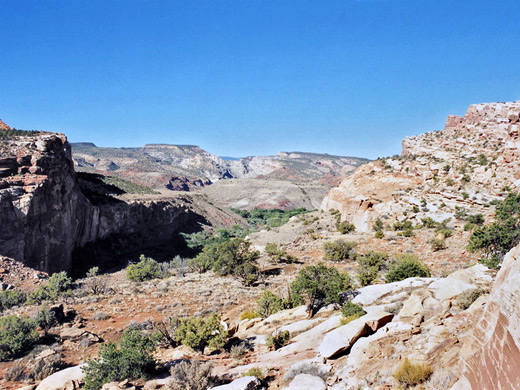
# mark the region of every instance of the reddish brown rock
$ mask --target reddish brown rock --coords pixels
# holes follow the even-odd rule
[[[0,130],[9,130],[12,128],[6,124],[0,119]]]

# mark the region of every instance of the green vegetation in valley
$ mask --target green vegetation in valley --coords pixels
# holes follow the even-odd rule
[[[112,185],[117,187],[126,193],[131,194],[159,194],[161,193],[149,187],[138,184],[121,178],[116,176],[103,176],[102,180],[105,184]]]
[[[309,212],[303,208],[289,210],[273,209],[258,209],[256,208],[250,211],[235,209],[231,209],[233,211],[248,221],[249,224],[257,228],[272,228],[281,226],[288,222],[291,217]]]

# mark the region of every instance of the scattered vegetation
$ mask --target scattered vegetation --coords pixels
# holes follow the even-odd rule
[[[399,281],[406,279],[410,277],[429,277],[430,273],[427,267],[422,263],[418,260],[417,256],[409,254],[402,254],[397,257],[397,261],[389,271],[386,276],[386,280],[388,283],[392,282]]]
[[[335,261],[354,260],[356,257],[355,247],[358,245],[354,242],[339,239],[334,241],[324,243],[323,248],[326,260]]]
[[[136,329],[125,330],[119,343],[119,349],[115,344],[110,342],[102,345],[99,353],[99,357],[95,359],[87,361],[87,365],[82,368],[85,374],[85,390],[97,390],[105,383],[127,379],[131,380],[140,378],[147,379],[153,371],[155,367],[155,361],[153,357],[158,338],[154,336],[148,336]]]
[[[263,381],[264,379],[264,375],[262,371],[259,367],[252,367],[246,373],[245,372],[243,376],[252,376],[256,377],[259,381]]]
[[[161,193],[149,187],[138,184],[121,178],[116,176],[103,176],[102,180],[105,184],[112,185],[117,187],[126,193],[131,194],[159,194]]]
[[[0,131],[0,140],[3,141],[10,140],[18,137],[25,136],[33,136],[37,135],[40,131],[27,130],[8,129]]]
[[[355,230],[355,225],[347,221],[345,221],[341,222],[337,221],[335,226],[336,226],[337,231],[343,234],[345,234],[356,231]]]
[[[321,263],[320,264],[307,266],[300,270],[295,280],[291,285],[291,292],[293,299],[299,297],[302,301],[305,296],[308,307],[309,316],[311,316],[324,305],[333,304],[338,304],[340,301],[339,293],[353,288],[352,280],[347,273],[341,273],[334,267],[327,267]]]
[[[394,378],[401,384],[407,387],[410,386],[415,386],[424,382],[428,379],[433,372],[429,364],[424,363],[418,364],[413,364],[406,358],[401,364],[397,370],[393,374]]]
[[[430,241],[432,251],[434,252],[446,249],[447,247],[447,245],[444,239],[439,238],[435,238]]]

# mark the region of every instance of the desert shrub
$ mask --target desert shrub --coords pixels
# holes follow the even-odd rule
[[[437,227],[437,223],[434,219],[430,217],[425,217],[427,218],[422,218],[421,220],[423,227],[430,228],[435,228]]]
[[[456,300],[459,307],[463,310],[465,310],[470,307],[472,303],[476,301],[484,292],[481,288],[477,288],[473,289],[467,290],[458,295]]]
[[[371,284],[377,277],[379,272],[389,258],[387,253],[370,251],[358,257],[358,266],[356,269],[358,273],[358,280],[362,286],[366,286]]]
[[[276,333],[268,337],[266,342],[266,346],[271,350],[275,350],[279,349],[288,344],[289,341],[291,336],[289,331],[285,330],[285,331],[276,332]]]
[[[65,368],[66,364],[62,359],[61,355],[54,355],[43,359],[37,360],[35,364],[31,368],[30,373],[31,377],[38,381],[40,381],[53,374]]]
[[[33,319],[32,319],[35,326],[39,327],[47,333],[50,328],[58,324],[58,320],[57,320],[55,312],[51,310],[46,306],[44,304],[37,312]]]
[[[92,319],[95,321],[101,321],[106,320],[110,318],[110,315],[102,311],[98,311],[93,314]]]
[[[355,248],[357,245],[356,243],[351,241],[347,241],[339,239],[331,242],[324,243],[323,247],[325,254],[325,259],[333,261],[341,261],[351,259],[355,259],[356,255]]]
[[[271,315],[279,311],[284,309],[284,303],[281,297],[278,296],[270,291],[265,290],[262,295],[257,301],[258,309],[258,314],[263,318],[269,317]]]
[[[260,255],[258,251],[250,249],[252,243],[240,238],[233,238],[231,240],[206,246],[200,254],[190,262],[190,265],[198,267],[201,272],[211,269],[216,273],[220,275],[232,275],[241,280],[244,285],[251,285],[258,279],[258,268],[256,263]]]
[[[153,329],[157,332],[162,336],[162,340],[167,342],[171,347],[177,347],[179,343],[177,341],[175,337],[175,332],[178,327],[180,323],[180,319],[176,317],[170,318],[172,317],[165,317],[161,322],[153,321],[152,324]]]
[[[468,223],[470,223],[476,225],[482,225],[485,221],[483,214],[479,213],[480,214],[469,215],[467,218]]]
[[[381,230],[377,230],[374,235],[374,237],[380,239],[384,238],[384,232]]]
[[[403,221],[397,221],[392,225],[392,229],[395,231],[401,231],[412,230],[413,228],[413,224],[410,220],[407,220]]]
[[[497,203],[494,222],[488,226],[481,226],[475,229],[471,236],[467,247],[469,251],[474,252],[481,251],[485,259],[490,261],[490,263],[500,262],[505,254],[520,241],[520,193],[509,193],[503,201]]]
[[[416,235],[412,229],[407,229],[403,231],[398,233],[399,236],[408,237],[412,237]]]
[[[386,280],[389,284],[391,282],[400,281],[406,279],[410,277],[429,277],[430,273],[427,267],[422,263],[418,260],[417,256],[413,255],[402,255],[398,257],[398,260],[386,275]]]
[[[20,382],[26,378],[27,377],[27,373],[25,372],[26,364],[16,363],[10,367],[5,373],[5,378],[3,378],[7,381],[16,382]]]
[[[7,290],[5,291],[0,291],[0,312],[1,312],[15,306],[19,306],[24,304],[27,300],[27,296],[24,292],[15,290]]]
[[[36,327],[35,322],[27,317],[18,317],[15,315],[0,317],[0,361],[5,361],[21,355],[38,342],[39,338],[38,334],[35,329]]]
[[[349,301],[348,301],[342,306],[341,310],[343,317],[341,321],[341,325],[344,325],[362,316],[366,313],[362,307],[361,305],[353,303]]]
[[[240,320],[250,320],[252,319],[261,317],[261,316],[257,310],[248,310],[243,312],[242,312],[240,316]]]
[[[221,323],[220,316],[214,313],[205,319],[198,317],[192,317],[180,320],[174,335],[176,340],[180,343],[187,346],[196,351],[203,352],[206,347],[208,347],[213,350],[223,347],[227,340],[228,335]]]
[[[73,286],[73,282],[71,278],[67,276],[66,272],[62,272],[53,274],[46,283],[38,287],[38,289],[29,294],[28,301],[31,304],[39,304],[45,301],[52,301],[56,300],[59,296],[66,296],[70,295]]]
[[[90,293],[95,295],[100,294],[104,294],[109,291],[108,282],[108,278],[104,275],[99,275],[99,267],[91,267],[86,274],[86,278],[83,285]]]
[[[246,342],[240,342],[240,343],[233,345],[230,349],[230,357],[236,360],[240,359],[247,354],[247,353],[251,348],[250,344]]]
[[[272,228],[281,226],[288,222],[291,217],[302,214],[307,213],[308,210],[301,208],[289,210],[273,209],[260,209],[256,208],[249,211],[245,210],[231,209],[235,212],[247,220],[251,226],[263,228],[263,227]]]
[[[405,386],[415,386],[425,381],[429,378],[432,373],[432,370],[429,364],[424,363],[418,364],[413,364],[406,358],[401,364],[397,370],[393,374],[394,378],[401,384]]]
[[[374,225],[372,226],[372,230],[375,231],[375,232],[384,230],[385,227],[383,221],[379,218],[378,218],[374,221]]]
[[[276,263],[293,263],[297,261],[296,257],[292,255],[289,255],[286,251],[279,249],[276,243],[268,243],[265,247],[265,251],[272,261]]]
[[[347,221],[339,222],[340,221],[336,222],[336,230],[341,233],[344,234],[345,234],[356,231],[355,230],[355,225]]]
[[[322,364],[322,367],[312,363],[308,362],[301,362],[300,364],[296,364],[291,367],[284,376],[283,379],[284,383],[288,384],[298,375],[302,374],[306,374],[319,377],[325,382],[326,382],[330,374],[330,373]]]
[[[214,379],[211,374],[211,363],[207,362],[191,361],[181,361],[181,362],[172,366],[170,370],[171,378],[166,387],[170,390],[205,390],[211,387],[214,381]]]
[[[153,279],[160,278],[166,276],[159,263],[153,259],[145,256],[146,255],[141,255],[137,264],[130,264],[126,269],[126,278],[131,281],[136,282],[140,282]]]
[[[246,373],[245,372],[243,376],[252,376],[256,377],[259,381],[263,381],[264,379],[264,375],[262,371],[259,367],[252,367]]]
[[[437,251],[443,250],[447,248],[447,245],[444,239],[436,238],[430,241],[432,251],[436,252]]]
[[[339,293],[353,288],[351,277],[346,273],[341,273],[334,267],[327,267],[321,263],[315,265],[307,266],[299,271],[296,278],[291,284],[290,288],[293,299],[301,299],[305,297],[307,302],[309,315],[312,316],[321,306],[334,303],[338,304],[341,300]]]
[[[131,380],[140,378],[147,379],[153,371],[155,367],[155,361],[153,357],[158,337],[145,335],[137,329],[128,329],[123,332],[118,349],[116,344],[110,342],[102,345],[100,349],[98,358],[87,361],[87,365],[82,368],[85,374],[85,390],[97,390],[105,383],[127,379]]]

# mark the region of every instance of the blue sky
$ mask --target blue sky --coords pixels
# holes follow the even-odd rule
[[[519,0],[483,1],[412,0],[272,1],[240,0],[187,1],[163,0],[0,0],[2,27],[0,35],[0,119],[17,128],[65,132],[72,142],[89,141],[101,146],[139,146],[150,143],[196,144],[215,154],[233,156],[274,154],[280,151],[304,151],[374,158],[399,153],[402,137],[442,128],[448,114],[463,114],[470,103],[520,100]]]

